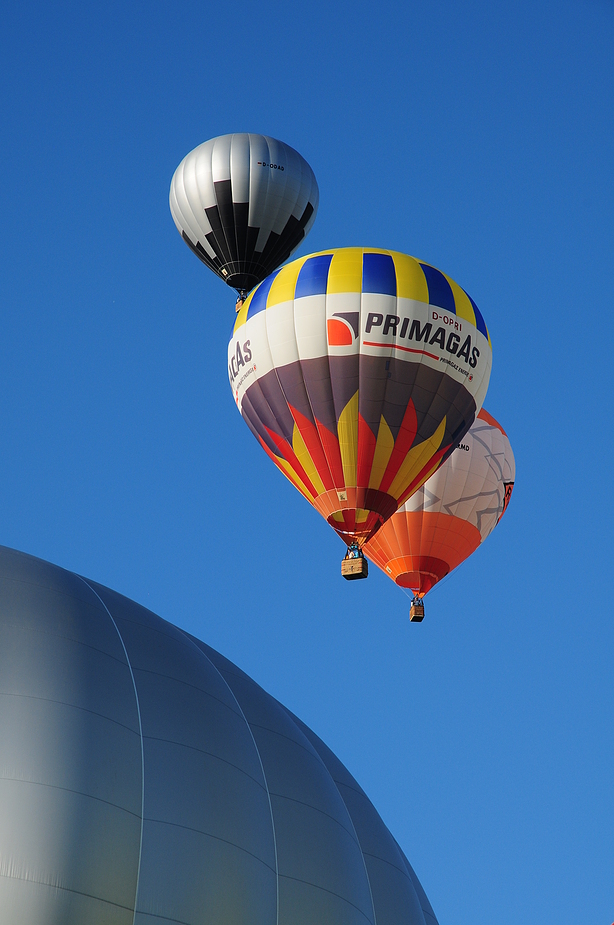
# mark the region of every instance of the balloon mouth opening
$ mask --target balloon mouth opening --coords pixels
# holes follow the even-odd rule
[[[436,584],[448,574],[450,570],[448,563],[434,557],[410,557],[397,564],[395,580],[396,584],[403,588],[412,590],[416,596],[422,597]]]
[[[395,580],[397,585],[402,588],[412,591],[416,597],[422,598],[439,580],[436,575],[414,572],[400,574]]]
[[[204,248],[200,241],[193,242],[186,232],[182,231],[182,238],[199,259],[221,279],[231,287],[240,292],[248,293],[267,277],[271,271],[258,260],[246,261],[230,261],[225,257],[225,263],[218,257],[210,255]],[[245,268],[246,263],[253,269],[248,272]],[[242,264],[244,269],[239,269]]]
[[[226,275],[221,271],[221,277],[227,285],[241,293],[248,293],[258,285],[264,278],[264,277],[253,274],[245,273],[229,273]]]
[[[312,503],[347,545],[357,543],[361,546],[373,537],[388,517],[392,515],[398,505],[397,500],[388,494],[376,490],[352,487],[328,490],[316,497]]]
[[[327,521],[335,530],[348,546],[356,543],[360,548],[374,535],[382,524],[382,517],[375,512],[362,509],[349,509],[345,508],[337,511],[327,517]]]

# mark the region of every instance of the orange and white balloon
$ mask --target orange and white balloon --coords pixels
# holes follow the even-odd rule
[[[417,597],[423,597],[433,586],[473,553],[492,531],[507,508],[515,481],[515,461],[509,440],[501,425],[483,408],[460,444],[436,472],[380,529],[364,547],[364,554],[400,586],[412,590]]]

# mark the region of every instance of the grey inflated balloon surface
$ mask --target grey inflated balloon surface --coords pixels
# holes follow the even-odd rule
[[[291,146],[269,136],[249,133],[233,133],[208,140],[186,155],[172,177],[169,200],[172,217],[182,237],[198,258],[226,283],[239,291],[249,291],[285,261],[300,244],[312,226],[318,209],[319,191],[315,175],[306,160]]]
[[[0,547],[0,925],[277,925],[436,925],[436,918],[409,863],[358,784],[320,739],[237,667],[203,643],[135,603],[102,586],[30,556]]]

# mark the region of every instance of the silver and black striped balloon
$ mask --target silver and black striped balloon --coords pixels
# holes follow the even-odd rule
[[[176,170],[171,183],[170,206],[173,219],[184,240],[202,261],[230,286],[247,293],[289,258],[311,228],[318,208],[319,192],[313,171],[301,155],[289,145],[265,135],[241,133],[218,136],[200,145],[187,155]]]

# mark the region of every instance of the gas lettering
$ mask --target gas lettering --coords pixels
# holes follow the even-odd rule
[[[455,357],[474,370],[477,366],[480,353],[478,347],[474,345],[471,334],[467,334],[463,340],[461,336],[462,324],[455,317],[431,311],[432,319],[440,322],[436,327],[429,321],[422,323],[419,319],[375,312],[368,312],[366,320],[365,334],[378,333],[382,336],[393,336],[399,346],[401,341],[408,341],[438,347],[441,351]]]
[[[237,343],[234,356],[231,359],[229,366],[229,376],[231,384],[239,373],[240,368],[252,359],[252,353],[250,347],[250,340],[248,340],[243,345],[243,349],[238,341]]]
[[[469,358],[471,347],[471,338],[469,334],[463,343],[463,344],[457,355],[459,359],[464,359],[466,363],[469,363]]]
[[[458,348],[458,344],[460,343],[460,337],[454,332],[450,332],[447,341],[446,346],[446,350],[453,355],[455,355]]]

